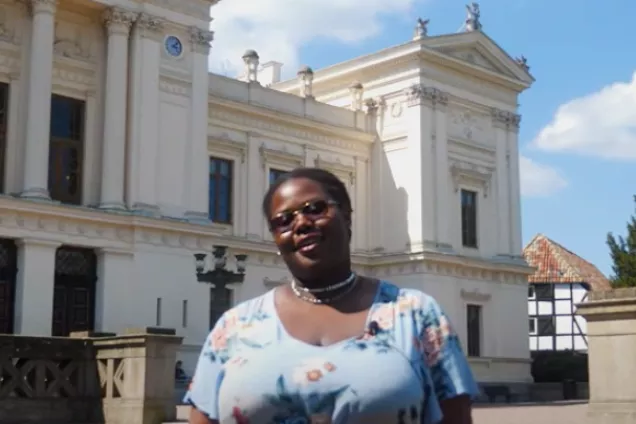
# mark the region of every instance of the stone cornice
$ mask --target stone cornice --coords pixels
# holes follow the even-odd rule
[[[297,144],[306,144],[310,142],[323,149],[325,145],[338,149],[345,153],[354,151],[363,156],[369,156],[370,148],[376,138],[375,134],[331,125],[294,115],[282,114],[268,109],[224,99],[213,95],[209,97],[210,109],[209,116],[221,126],[232,124],[237,126],[242,130],[248,129],[263,134],[268,133],[277,137],[281,137]]]
[[[136,20],[135,26],[141,36],[154,39],[159,40],[162,34],[164,28],[165,22],[163,19],[146,13],[140,13]]]
[[[438,105],[445,106],[448,104],[449,97],[446,93],[434,87],[430,87],[420,84],[415,84],[405,90],[405,93],[407,97],[407,104],[410,106],[418,106],[424,104],[430,105],[434,107]]]
[[[521,115],[512,112],[494,108],[490,111],[493,119],[493,124],[497,127],[510,130],[517,131],[519,130],[521,121]]]
[[[56,204],[31,201],[4,196],[0,200],[0,221],[3,227],[3,237],[15,239],[36,239],[44,242],[63,243],[102,249],[115,249],[122,253],[134,251],[138,244],[169,248],[175,248],[196,251],[211,251],[215,244],[227,245],[233,252],[244,252],[250,255],[248,263],[285,269],[273,243],[261,240],[257,241],[231,235],[231,227],[215,225],[197,225],[173,219],[161,219],[138,216],[126,213],[106,212],[84,207],[73,207]],[[533,272],[531,268],[512,261],[504,263],[475,258],[431,252],[393,254],[377,253],[355,253],[352,258],[354,266],[362,272],[381,278],[424,273],[521,284],[527,284],[527,276]]]
[[[211,47],[210,44],[214,39],[214,31],[208,31],[195,27],[190,27],[189,30],[190,40],[192,47],[193,51],[199,53],[203,54],[208,55]]]

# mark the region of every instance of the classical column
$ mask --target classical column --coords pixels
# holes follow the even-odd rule
[[[213,36],[212,32],[194,27],[190,29],[190,36],[192,55],[192,84],[191,97],[189,150],[190,155],[189,166],[187,170],[189,178],[183,178],[187,186],[183,188],[188,193],[186,218],[194,222],[209,223],[208,213],[209,203],[209,190],[208,185],[209,181],[208,124],[209,83],[208,64],[208,57]]]
[[[54,18],[57,0],[30,0],[32,16],[31,38],[26,122],[27,122],[25,142],[25,158],[22,197],[44,199],[50,199],[48,188],[49,137],[50,131],[51,95],[53,60]]]
[[[50,336],[52,331],[55,262],[56,252],[61,243],[46,240],[28,239],[18,240],[18,270],[15,303],[15,330],[16,334],[32,336]]]
[[[437,106],[448,102],[447,95],[436,88],[416,85],[407,90],[409,128],[408,143],[410,167],[412,175],[408,183],[408,208],[407,213],[408,231],[411,249],[418,250],[437,247],[437,225],[436,172],[435,166],[437,145],[447,141],[437,139],[433,132],[437,120],[435,112]]]
[[[104,19],[108,35],[104,121],[102,153],[102,169],[100,207],[106,209],[124,209],[124,171],[117,172],[116,169],[122,169],[125,162],[126,134],[127,87],[128,69],[128,41],[131,25],[135,17],[134,13],[118,8],[109,8],[104,15]]]
[[[159,118],[160,96],[159,90],[161,42],[163,35],[163,20],[144,13],[137,17],[132,36],[132,51],[130,57],[130,75],[128,119],[127,169],[126,196],[127,207],[139,214],[154,216],[159,214],[157,203],[157,161],[159,145]]]

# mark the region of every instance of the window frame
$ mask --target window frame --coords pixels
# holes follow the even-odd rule
[[[463,248],[475,249],[479,249],[479,193],[477,190],[473,190],[466,188],[460,188],[460,221],[461,241]],[[469,195],[472,197],[473,205],[471,206],[464,204],[465,195]],[[466,209],[470,207],[470,212]],[[470,213],[470,217],[465,216]]]
[[[483,305],[475,303],[466,303],[465,311],[466,315],[466,352],[469,357],[482,357],[483,353],[483,330],[484,310]],[[477,337],[474,341],[471,329],[471,317],[470,310],[473,309],[478,310]],[[474,347],[476,342],[476,353]]]
[[[221,156],[213,155],[208,155],[208,193],[209,197],[208,204],[208,218],[211,222],[226,225],[233,225],[234,221],[234,215],[235,209],[234,205],[235,193],[234,182],[235,174],[234,176],[236,161],[232,159]],[[229,187],[227,202],[227,220],[218,219],[219,206],[217,200],[218,198],[218,189],[215,190],[215,194],[217,194],[213,199],[210,192],[213,179],[213,175],[216,176],[215,180],[218,187],[218,181],[224,177],[217,171],[214,175],[210,170],[210,167],[213,161],[217,161],[217,163],[225,163],[229,165],[229,171],[227,176],[228,180],[228,189]],[[212,207],[214,201],[216,211],[213,214]]]

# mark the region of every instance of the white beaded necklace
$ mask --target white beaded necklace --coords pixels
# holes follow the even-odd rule
[[[330,303],[341,298],[352,291],[356,284],[357,280],[357,275],[353,271],[346,280],[323,288],[311,289],[305,287],[299,286],[296,280],[292,280],[291,286],[292,290],[297,297],[302,300],[317,304],[321,304]],[[347,289],[340,293],[329,298],[318,298],[307,295],[309,294],[314,294],[330,292],[346,287],[348,285]]]

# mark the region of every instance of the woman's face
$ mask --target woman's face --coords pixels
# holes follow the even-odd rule
[[[300,279],[311,280],[318,278],[328,278],[328,273],[345,261],[349,262],[349,223],[339,207],[320,185],[312,180],[304,178],[295,178],[282,183],[273,194],[270,211],[270,226],[274,240],[282,256],[293,275]]]

